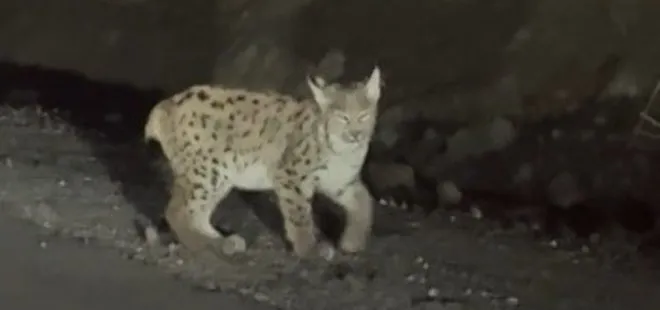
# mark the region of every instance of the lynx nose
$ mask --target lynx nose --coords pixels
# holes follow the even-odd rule
[[[347,136],[347,140],[350,142],[357,142],[361,140],[362,138],[362,132],[357,130],[352,130],[348,132]]]

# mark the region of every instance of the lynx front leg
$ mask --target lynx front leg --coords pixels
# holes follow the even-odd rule
[[[300,257],[308,256],[315,247],[317,242],[316,230],[313,219],[311,200],[313,193],[313,184],[305,182],[303,177],[292,176],[287,174],[279,176],[276,180],[275,192],[277,196],[278,204],[283,217],[285,236],[291,244],[294,252]]]
[[[345,209],[346,217],[346,224],[339,241],[339,246],[344,252],[353,253],[363,250],[366,246],[373,224],[373,199],[367,188],[360,179],[356,179],[341,189],[326,189],[323,193]]]

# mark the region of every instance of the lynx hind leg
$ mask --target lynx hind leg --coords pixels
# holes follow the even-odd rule
[[[165,217],[180,243],[195,255],[211,252],[217,256],[223,255],[229,256],[246,250],[246,242],[240,235],[234,235],[225,238],[214,228],[211,222],[211,217],[217,205],[230,192],[230,187],[226,185],[213,188],[208,188],[198,183],[192,183],[182,177],[178,177],[173,181],[170,200],[165,213]]]
[[[308,257],[317,244],[317,231],[314,224],[311,201],[313,194],[313,185],[309,182],[302,182],[304,178],[286,174],[285,176],[278,178],[274,189],[277,197],[277,202],[283,217],[285,237],[290,243],[295,254],[300,257]]]
[[[373,224],[373,198],[364,184],[361,180],[357,179],[341,189],[337,189],[324,191],[326,195],[338,204],[345,210],[346,218],[346,224],[339,240],[339,246],[342,251],[350,253],[355,253],[364,250],[370,236]]]

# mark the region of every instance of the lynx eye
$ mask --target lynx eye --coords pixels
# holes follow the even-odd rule
[[[350,120],[347,114],[343,113],[336,113],[335,115],[338,119],[339,120],[344,123],[349,123]]]
[[[360,122],[365,122],[371,118],[371,115],[368,113],[363,113],[359,115],[357,119],[359,123]]]

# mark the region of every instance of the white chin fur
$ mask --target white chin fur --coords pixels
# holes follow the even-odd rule
[[[351,150],[356,148],[361,144],[358,142],[349,142],[343,139],[339,136],[338,136],[333,135],[329,137],[332,147],[335,152],[339,152],[347,150]]]

